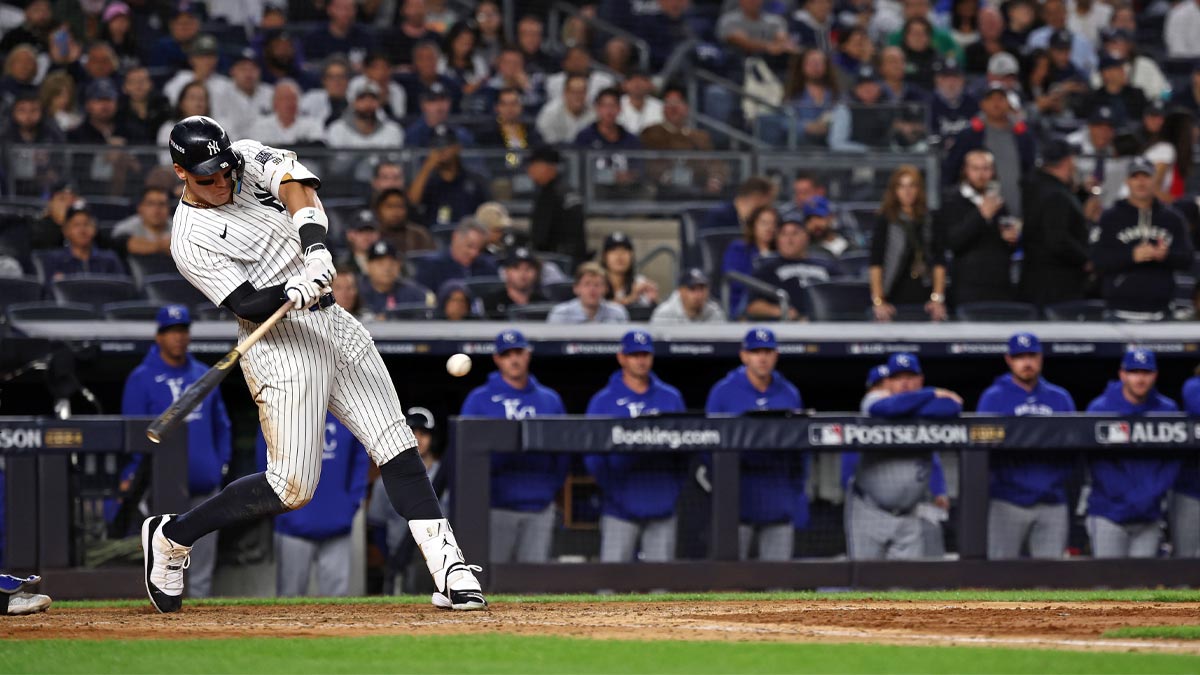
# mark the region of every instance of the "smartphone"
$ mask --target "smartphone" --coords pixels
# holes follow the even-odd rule
[[[69,31],[66,27],[62,27],[53,33],[53,38],[56,49],[61,53],[65,54],[69,48],[70,36]]]
[[[987,195],[995,196],[999,196],[1001,189],[1000,183],[996,180],[992,180],[987,184],[986,191]]]

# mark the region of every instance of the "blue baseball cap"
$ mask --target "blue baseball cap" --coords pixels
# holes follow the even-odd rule
[[[905,373],[922,374],[921,367],[917,356],[911,353],[894,353],[889,356],[886,366],[890,376]]]
[[[157,318],[158,332],[160,333],[171,327],[183,325],[188,327],[191,323],[190,312],[186,306],[177,304],[161,307],[157,314]]]
[[[1042,349],[1039,339],[1034,334],[1027,332],[1021,332],[1012,335],[1008,341],[1007,354],[1012,355],[1027,354],[1031,353],[1042,354]]]
[[[829,217],[831,213],[829,201],[826,197],[818,195],[809,199],[803,206],[803,216],[805,220],[815,217]]]
[[[525,337],[520,331],[512,329],[507,329],[498,334],[495,340],[495,353],[500,354],[515,349],[529,349],[529,344]]]
[[[745,335],[742,348],[747,351],[761,349],[767,349],[776,350],[778,347],[775,334],[770,329],[762,328],[753,328]]]
[[[621,343],[621,354],[648,353],[654,354],[654,346],[652,338],[648,332],[640,330],[628,331],[622,338]]]
[[[1121,365],[1121,369],[1127,371],[1157,371],[1156,357],[1155,353],[1149,350],[1140,348],[1136,348],[1126,351],[1122,359]]]
[[[882,364],[872,367],[868,372],[866,380],[866,387],[870,388],[873,387],[882,380],[890,376],[890,370],[886,364]]]

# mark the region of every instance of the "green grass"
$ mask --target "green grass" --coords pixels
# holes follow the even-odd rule
[[[1023,590],[1003,591],[971,590],[935,591],[824,592],[810,591],[763,593],[689,593],[600,595],[582,594],[560,595],[490,595],[489,600],[493,605],[502,604],[560,602],[639,602],[796,600],[809,601],[838,601],[861,600],[958,602],[1200,602],[1200,589],[1144,589],[1140,590]],[[208,606],[286,605],[319,604],[424,604],[429,602],[428,596],[378,596],[351,598],[220,598],[186,601],[187,605]],[[148,601],[144,597],[133,600],[55,601],[55,608],[92,608],[145,606]]]
[[[1187,640],[1200,640],[1200,625],[1176,625],[1174,626],[1153,626],[1125,627],[1111,630],[1104,633],[1103,637],[1122,638],[1141,638]]]
[[[0,651],[0,673],[74,673],[251,672],[258,675],[318,672],[326,673],[619,673],[664,675],[678,673],[1080,673],[1196,673],[1200,668],[1200,657],[1160,654],[1098,653],[977,648],[898,647],[885,645],[603,641],[562,638],[479,635],[475,636],[401,636],[312,639],[269,639],[161,641],[104,641],[37,640],[5,643]]]

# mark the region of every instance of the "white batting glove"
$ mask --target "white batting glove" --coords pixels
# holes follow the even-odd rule
[[[304,253],[305,277],[315,282],[323,289],[330,289],[332,280],[336,277],[336,273],[331,254],[324,245],[313,245]]]
[[[321,295],[322,290],[318,283],[303,276],[296,275],[290,278],[285,285],[285,293],[296,309],[303,309],[312,305]]]

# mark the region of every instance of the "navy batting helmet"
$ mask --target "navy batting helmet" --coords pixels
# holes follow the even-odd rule
[[[233,149],[231,141],[226,131],[214,120],[205,116],[191,116],[180,121],[174,125],[169,138],[169,144],[172,161],[191,173],[198,175],[209,175],[231,168],[240,172],[243,160],[239,153]]]

